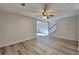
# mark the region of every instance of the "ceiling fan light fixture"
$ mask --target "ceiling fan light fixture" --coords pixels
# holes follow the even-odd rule
[[[43,19],[47,19],[47,16],[43,16]]]
[[[47,16],[47,12],[43,12],[43,16]]]
[[[47,19],[47,12],[44,11],[43,14],[43,19]]]

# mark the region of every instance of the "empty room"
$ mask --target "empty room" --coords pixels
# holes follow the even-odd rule
[[[78,43],[79,41],[79,3],[0,3],[0,55],[79,55],[78,47],[79,47]]]

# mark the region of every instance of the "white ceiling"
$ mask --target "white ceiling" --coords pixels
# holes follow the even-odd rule
[[[43,20],[42,15],[43,9],[44,11],[44,5],[46,4],[42,3],[26,3],[26,6],[23,7],[23,5],[22,7],[20,3],[0,3],[0,11],[4,11],[18,14],[31,17],[36,18],[40,20]],[[79,9],[79,4],[77,3],[50,3],[52,4],[49,3],[47,7],[47,10],[48,14],[53,14],[54,16],[50,19],[54,19],[57,18],[55,19],[61,18],[65,15],[71,15],[77,12],[75,11]]]

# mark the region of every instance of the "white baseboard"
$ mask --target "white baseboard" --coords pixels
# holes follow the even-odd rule
[[[53,36],[53,37],[61,39],[66,39],[68,40],[79,41],[76,39],[69,38],[57,36]]]
[[[21,40],[16,42],[5,44],[0,46],[0,48],[3,47],[4,47],[15,44],[21,42],[23,42],[27,40],[35,39],[37,37],[31,37],[33,38],[24,39],[26,40]]]

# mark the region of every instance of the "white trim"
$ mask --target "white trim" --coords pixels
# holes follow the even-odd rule
[[[61,39],[65,39],[69,40],[78,41],[77,39],[69,38],[62,37],[58,36],[53,36],[53,37]]]
[[[26,40],[21,40],[16,42],[5,44],[0,46],[0,48],[3,47],[5,47],[11,45],[18,43],[23,42],[27,40],[35,39],[37,37],[31,37],[33,38],[24,39]]]

